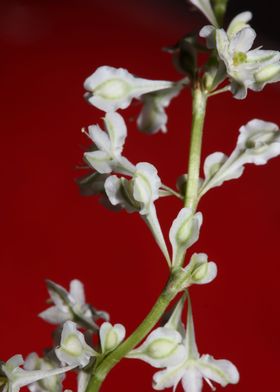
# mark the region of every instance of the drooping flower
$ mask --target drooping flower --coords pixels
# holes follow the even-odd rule
[[[95,144],[98,150],[87,152],[84,155],[85,159],[89,164],[92,167],[101,174],[110,173],[114,171],[124,174],[130,174],[134,172],[135,168],[126,158],[122,156],[122,152],[127,134],[127,130],[126,125],[122,116],[115,112],[108,112],[105,116],[104,121],[107,132],[103,131],[98,125],[93,125],[88,128],[88,135]]]
[[[142,95],[148,93],[172,87],[173,83],[169,81],[156,81],[135,77],[125,69],[121,68],[116,68],[108,66],[101,66],[89,77],[84,81],[84,88],[89,92],[86,96],[87,100],[94,106],[106,112],[110,112],[126,108],[130,105],[132,98],[138,98]]]
[[[102,353],[106,353],[111,351],[115,349],[123,340],[125,336],[126,331],[124,326],[121,324],[117,324],[113,325],[109,322],[105,322],[101,325],[99,333],[102,352]]]
[[[47,286],[53,306],[40,313],[38,316],[52,324],[61,324],[68,320],[76,320],[83,326],[92,330],[98,330],[98,327],[95,321],[100,318],[107,320],[109,316],[106,312],[97,310],[85,302],[84,286],[81,281],[75,279],[70,282],[70,288],[69,293],[61,286],[50,280],[47,280]]]
[[[161,185],[161,181],[154,166],[149,163],[141,162],[136,165],[136,169],[133,175],[132,179],[120,178],[116,176],[109,176],[104,185],[106,193],[113,206],[120,206],[130,212],[138,211],[149,227],[155,239],[163,253],[169,265],[170,261],[168,252],[162,232],[157,216],[154,201],[159,198],[159,190]]]
[[[217,152],[210,155],[205,159],[204,168],[205,179],[200,189],[200,196],[204,195],[206,192],[214,187],[220,186],[223,182],[240,177],[244,170],[244,165],[250,163],[258,165],[262,165],[267,163],[269,159],[280,155],[280,131],[277,124],[257,119],[253,119],[240,128],[236,147],[230,156],[228,157],[223,153]]]
[[[167,128],[166,126],[168,118],[166,113],[165,108],[169,106],[171,100],[177,96],[182,88],[182,85],[178,84],[173,86],[174,87],[156,92],[145,94],[141,96],[141,100],[143,103],[143,108],[138,117],[137,122],[138,127],[141,131],[146,133],[153,134],[161,131],[166,134]]]
[[[79,331],[77,329],[77,325],[69,320],[64,323],[61,335],[61,341],[59,346],[55,350],[56,355],[61,362],[73,366],[85,367],[89,362],[91,357],[97,356],[98,354],[93,348],[88,345],[85,341],[84,335]]]
[[[153,388],[157,390],[162,390],[166,388],[173,387],[173,392],[181,381],[183,388],[186,392],[201,392],[204,378],[214,391],[215,389],[210,380],[225,386],[230,383],[234,384],[239,381],[239,374],[237,368],[230,361],[223,359],[218,361],[209,355],[200,355],[197,348],[195,337],[193,321],[191,304],[189,296],[187,325],[185,329],[181,320],[186,294],[184,294],[176,305],[167,323],[162,327],[158,328],[151,332],[142,345],[130,352],[127,357],[142,360],[157,368],[167,368],[154,374],[153,379]]]
[[[22,387],[27,386],[31,384],[37,383],[39,380],[48,379],[50,380],[53,377],[63,374],[68,371],[73,369],[76,366],[67,366],[60,368],[51,369],[31,370],[25,370],[20,367],[25,363],[21,355],[16,355],[11,358],[5,363],[0,364],[0,369],[3,374],[4,381],[4,387],[3,392],[18,392]]]
[[[202,214],[199,212],[195,214],[193,212],[190,208],[182,208],[179,212],[176,218],[173,222],[169,234],[169,238],[172,245],[173,252],[172,261],[172,266],[178,266],[182,265],[185,254],[187,250],[190,246],[196,242],[199,236],[200,227],[202,223]]]

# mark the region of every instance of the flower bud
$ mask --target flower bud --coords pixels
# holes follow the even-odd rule
[[[123,340],[125,336],[126,330],[125,332],[125,327],[121,324],[116,324],[113,326],[110,322],[106,322],[101,325],[100,330],[100,339],[102,351],[102,353],[105,353],[114,350]]]

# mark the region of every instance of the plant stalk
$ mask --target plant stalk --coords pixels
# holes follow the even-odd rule
[[[187,180],[186,190],[184,203],[185,207],[189,207],[195,211],[197,204],[198,199],[199,183],[199,177],[201,156],[201,152],[203,129],[206,110],[207,95],[203,92],[198,85],[193,91],[192,121],[191,134],[190,147]]]

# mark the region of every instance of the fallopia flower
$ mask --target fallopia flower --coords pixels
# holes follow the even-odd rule
[[[99,333],[101,346],[102,354],[107,353],[115,349],[123,340],[125,336],[126,331],[124,326],[121,324],[117,324],[113,325],[109,322],[105,322],[101,325]]]
[[[47,280],[47,286],[50,297],[53,304],[52,306],[39,314],[42,319],[52,324],[61,324],[68,320],[75,320],[85,327],[92,330],[98,330],[98,327],[95,321],[100,318],[107,320],[109,317],[107,313],[95,309],[90,305],[85,302],[85,298],[84,287],[81,281],[75,279],[70,282],[70,288],[69,293],[61,286],[50,280]]]
[[[124,109],[129,106],[133,98],[138,98],[142,95],[148,93],[172,87],[173,83],[169,81],[155,81],[136,77],[129,73],[126,69],[107,66],[101,66],[90,76],[84,81],[84,87],[89,93],[85,94],[89,103],[101,110],[108,112],[113,112],[119,109]]]
[[[207,157],[204,163],[204,169],[205,179],[200,189],[199,195],[202,196],[209,190],[214,187],[219,186],[225,181],[241,177],[244,170],[244,165],[250,163],[257,165],[262,165],[267,163],[272,158],[280,155],[280,131],[277,124],[257,119],[253,119],[240,128],[236,147],[229,157],[220,152],[213,153]]]
[[[63,326],[60,344],[55,350],[56,355],[61,362],[67,364],[71,366],[80,367],[84,367],[90,362],[90,358],[98,355],[98,353],[93,350],[93,348],[86,343],[84,336],[81,332],[77,330],[77,325],[71,321],[66,321]]]
[[[125,174],[130,174],[134,172],[135,168],[126,158],[122,156],[122,152],[127,134],[127,129],[123,117],[119,114],[114,112],[110,112],[105,115],[104,121],[106,129],[106,132],[101,129],[98,125],[93,125],[88,128],[88,135],[95,144],[98,150],[87,152],[84,155],[85,159],[89,165],[101,174],[110,173],[113,171],[119,172]]]

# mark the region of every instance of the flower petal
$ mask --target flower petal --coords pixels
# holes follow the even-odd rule
[[[223,360],[215,360],[212,356],[208,355],[202,355],[200,359],[197,364],[201,373],[204,377],[214,381],[220,383],[223,387],[230,383],[234,384],[238,383],[239,379],[239,373],[237,369],[234,364],[227,360],[221,359]]]
[[[183,367],[179,365],[179,366],[168,367],[168,368],[162,371],[160,371],[154,374],[153,379],[153,388],[156,390],[162,390],[168,388],[173,387],[173,391],[175,391],[178,384],[182,378],[185,372],[185,371],[184,367]]]
[[[186,356],[186,351],[183,345],[181,344],[182,340],[182,336],[178,332],[173,329],[168,328],[164,327],[161,327],[156,329],[149,334],[147,338],[141,346],[130,352],[128,357],[142,360],[157,368],[173,366],[178,364],[185,360]]]
[[[252,18],[253,14],[249,11],[244,11],[233,18],[227,29],[227,33],[230,39],[239,31],[243,29],[245,27],[249,27],[248,23]]]
[[[215,16],[211,5],[210,0],[189,0],[192,4],[196,6],[206,17],[212,24],[214,26],[218,27],[218,23]]]
[[[56,306],[52,306],[39,314],[38,316],[44,320],[52,324],[61,324],[70,319],[72,319],[72,316],[67,306],[64,306],[59,308]]]
[[[183,376],[182,381],[183,388],[185,392],[201,392],[203,386],[202,377],[199,371],[194,367],[196,366],[192,366],[188,368],[187,368]]]
[[[237,32],[233,37],[230,43],[229,47],[230,51],[235,52],[248,52],[252,46],[254,41],[256,37],[256,32],[250,27],[245,27]]]
[[[97,150],[99,151],[88,152],[84,153],[84,157],[91,167],[92,167],[98,172],[102,174],[111,173],[112,171],[112,159],[110,155],[106,152]]]
[[[93,142],[94,142],[98,149],[105,152],[109,155],[111,155],[111,142],[108,135],[98,126],[100,125],[92,125],[88,127],[88,129],[89,135]]]
[[[119,113],[115,112],[107,112],[104,120],[105,122],[106,128],[110,137],[111,150],[114,155],[114,156],[118,156],[122,153],[124,143],[127,135],[127,130],[125,122],[123,118]]]
[[[80,305],[84,305],[85,303],[85,298],[84,287],[83,283],[79,280],[77,279],[75,279],[70,282],[70,294],[73,298],[76,303]]]
[[[115,349],[123,340],[125,336],[126,331],[124,326],[121,324],[117,324],[113,325],[109,322],[105,322],[101,325],[99,333],[102,352],[103,353],[109,352]]]

